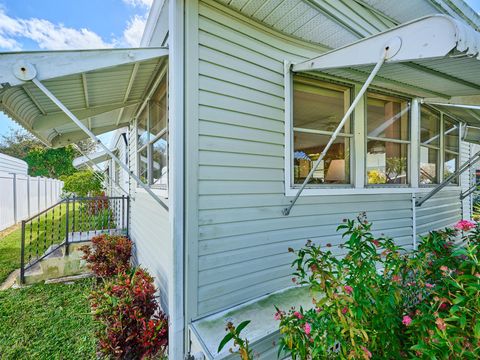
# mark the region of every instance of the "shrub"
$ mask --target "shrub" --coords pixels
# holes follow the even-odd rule
[[[83,259],[87,261],[88,265],[95,275],[102,277],[109,277],[130,269],[130,260],[132,248],[132,242],[128,238],[121,236],[103,234],[92,238],[92,246],[83,246],[81,249],[84,253]]]
[[[155,299],[155,288],[153,284],[153,278],[144,270],[139,268],[120,273],[117,277],[106,281],[100,289],[92,292],[91,299],[94,318],[99,322],[99,328],[97,334],[99,341],[99,347],[102,354],[109,358],[134,360],[157,355],[164,355],[168,342],[168,320],[164,313],[160,311],[158,304]]]
[[[84,197],[88,195],[94,196],[100,194],[103,189],[103,185],[101,180],[102,174],[96,174],[92,171],[86,170],[84,171],[80,171],[68,176],[62,176],[61,179],[64,183],[63,192],[73,194],[77,196]]]
[[[401,311],[399,307],[401,300],[401,286],[399,281],[403,257],[390,238],[376,238],[370,233],[371,226],[362,214],[357,220],[347,220],[337,228],[344,231],[346,255],[343,259],[338,259],[329,249],[325,250],[308,242],[305,248],[295,252],[297,257],[292,266],[296,269],[295,275],[299,284],[310,286],[314,299],[315,308],[306,311],[302,309],[291,309],[287,312],[277,309],[276,318],[280,320],[281,350],[291,354],[294,359],[334,359],[341,358],[370,359],[373,352],[380,358],[400,358],[402,339],[396,336],[401,332]],[[376,267],[383,269],[380,273]]]

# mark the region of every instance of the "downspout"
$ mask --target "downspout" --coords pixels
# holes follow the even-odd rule
[[[170,204],[169,218],[172,249],[172,266],[170,270],[170,277],[168,287],[168,301],[170,325],[169,332],[169,360],[183,360],[185,351],[184,336],[184,247],[184,123],[184,103],[185,99],[184,84],[184,0],[170,0],[168,17],[169,21],[169,65],[168,69],[169,89],[169,138],[170,142],[169,147],[169,196]]]

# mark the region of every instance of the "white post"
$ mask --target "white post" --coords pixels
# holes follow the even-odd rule
[[[28,218],[32,217],[31,216],[31,201],[30,196],[31,198],[30,185],[30,176],[28,175],[26,176],[27,186],[27,208]]]
[[[301,194],[313,175],[321,161],[323,160],[326,154],[336,139],[337,136],[349,118],[366,91],[376,75],[385,61],[387,54],[388,48],[382,52],[382,55],[364,84],[342,119],[335,131],[332,135],[329,141],[314,164],[308,175],[289,206],[282,211],[283,215],[288,216],[292,208],[295,204]]]
[[[411,126],[412,130],[411,134],[411,152],[410,170],[409,168],[410,176],[410,182],[412,187],[415,188],[419,186],[419,182],[420,178],[419,174],[420,156],[419,152],[420,148],[420,115],[419,98],[413,98],[411,106]]]
[[[12,181],[13,179],[13,207],[14,223],[17,224],[17,180],[16,173],[11,173],[12,177],[13,175]]]

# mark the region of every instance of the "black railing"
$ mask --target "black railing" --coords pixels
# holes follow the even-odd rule
[[[20,274],[21,282],[24,283],[26,271],[42,260],[63,247],[67,256],[70,244],[88,241],[95,235],[104,234],[118,234],[129,235],[129,197],[124,196],[118,197],[105,197],[77,197],[67,198],[48,208],[34,216],[22,222],[21,253],[21,263]]]

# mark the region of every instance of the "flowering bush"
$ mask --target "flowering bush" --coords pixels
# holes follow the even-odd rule
[[[313,300],[315,307],[309,310],[299,309],[291,309],[287,312],[277,309],[276,318],[280,320],[281,342],[281,350],[291,353],[293,359],[334,359],[341,358],[370,359],[374,353],[377,358],[398,358],[402,347],[402,339],[395,335],[402,333],[401,302],[401,291],[400,276],[403,257],[391,239],[385,238],[376,238],[370,233],[371,226],[362,214],[357,220],[347,220],[337,228],[344,231],[346,256],[339,260],[326,246],[327,250],[308,242],[306,247],[295,253],[297,257],[293,264],[298,283],[309,286],[314,296]],[[384,268],[379,273],[378,267]]]
[[[91,297],[92,308],[94,317],[100,324],[97,335],[101,352],[108,358],[123,359],[143,359],[158,354],[163,355],[166,350],[168,339],[168,319],[160,310],[155,298],[155,290],[152,277],[143,269],[132,269],[127,272],[120,273],[117,277],[105,282],[104,286],[92,292]]]
[[[346,255],[339,260],[329,249],[330,245],[325,249],[308,242],[305,247],[295,252],[296,258],[293,264],[297,283],[309,286],[312,292],[314,308],[308,310],[292,308],[286,312],[278,308],[274,318],[280,321],[281,342],[280,350],[291,354],[293,359],[386,359],[417,358],[439,359],[476,358],[480,357],[480,271],[478,260],[480,241],[480,228],[476,223],[461,221],[452,229],[433,232],[423,238],[417,251],[407,254],[394,244],[392,240],[384,237],[376,238],[370,233],[371,225],[362,214],[355,220],[347,220],[337,228],[344,231]],[[459,235],[458,229],[466,233],[462,239],[466,246],[459,247],[454,244]]]
[[[83,259],[85,259],[92,270],[97,276],[104,277],[112,276],[130,268],[130,261],[132,246],[132,241],[125,237],[109,235],[104,234],[91,238],[92,246],[83,246],[81,249],[84,253]]]

